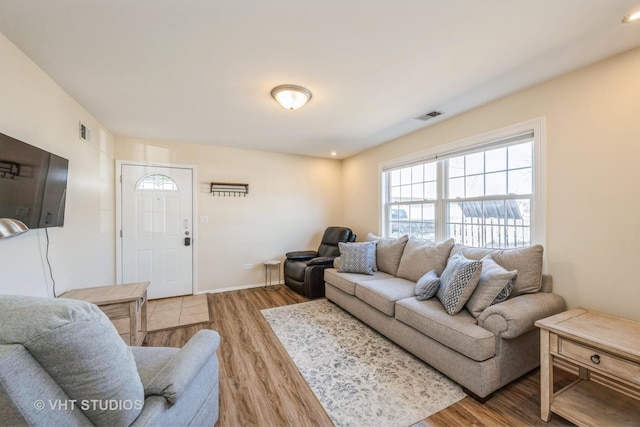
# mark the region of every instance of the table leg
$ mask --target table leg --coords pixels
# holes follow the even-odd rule
[[[550,336],[549,332],[545,330],[540,330],[540,373],[541,395],[541,419],[546,422],[548,422],[550,418],[550,408],[553,395],[553,363],[552,356],[550,353]]]

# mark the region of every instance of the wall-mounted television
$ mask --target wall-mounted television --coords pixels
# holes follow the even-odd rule
[[[54,154],[0,133],[0,218],[10,218],[20,220],[30,228],[39,228],[63,226],[64,221],[68,168],[68,160]]]

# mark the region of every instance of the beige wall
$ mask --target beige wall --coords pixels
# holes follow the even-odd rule
[[[637,223],[640,216],[640,125],[640,48],[628,52],[509,96],[415,133],[362,153],[343,162],[344,183],[345,222],[357,224],[356,232],[362,236],[368,231],[378,231],[379,194],[378,183],[378,164],[383,161],[539,117],[546,117],[547,231],[546,239],[547,271],[554,279],[554,290],[565,297],[570,307],[581,306],[639,320],[640,282],[635,268],[639,258],[640,228]]]
[[[221,147],[171,142],[157,142],[116,136],[115,153],[116,159],[150,162],[196,165],[197,169],[197,205],[196,222],[200,216],[208,216],[208,224],[199,224],[194,240],[198,250],[196,291],[218,290],[264,283],[264,260],[275,259],[283,260],[285,253],[293,250],[314,249],[318,247],[322,233],[327,226],[340,225],[342,212],[341,179],[341,161]],[[246,197],[214,197],[208,192],[211,181],[248,183],[250,194]],[[244,264],[252,264],[253,268],[245,271]],[[274,271],[274,281],[278,277]]]
[[[109,284],[114,282],[114,238],[113,139],[110,133],[6,38],[0,33],[0,132],[69,159],[69,170],[64,228],[49,228],[50,244],[49,256],[58,293],[74,288]],[[52,295],[52,285],[45,259],[46,237],[43,228],[16,237],[0,241],[0,294],[19,294],[41,296]],[[88,126],[93,134],[91,143],[81,142],[78,135],[79,120]]]

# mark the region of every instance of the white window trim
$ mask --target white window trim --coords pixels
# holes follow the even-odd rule
[[[417,163],[433,160],[440,154],[462,150],[508,137],[517,134],[533,130],[534,138],[533,198],[534,206],[531,233],[533,244],[540,244],[545,246],[546,240],[546,192],[547,188],[546,175],[546,117],[540,117],[470,137],[443,144],[424,150],[381,162],[378,166],[379,187],[378,234],[382,236],[386,219],[385,204],[387,187],[384,181],[384,172],[390,169],[398,168]],[[436,212],[436,223],[438,228],[444,227],[442,212]]]

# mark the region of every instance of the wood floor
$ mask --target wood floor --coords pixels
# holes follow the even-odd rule
[[[262,309],[309,301],[282,285],[275,290],[259,288],[207,295],[211,322],[208,327],[219,332],[222,340],[218,354],[220,365],[220,416],[216,427],[237,426],[333,426],[332,422],[260,313]],[[468,397],[416,424],[415,427],[448,426],[562,426],[573,425],[554,414],[549,423],[543,423],[539,417],[539,372],[536,370],[498,391],[484,405]],[[172,330],[149,333],[146,345],[180,347],[199,330],[207,325],[181,327]],[[569,383],[573,378],[562,371],[556,371],[556,389]]]

